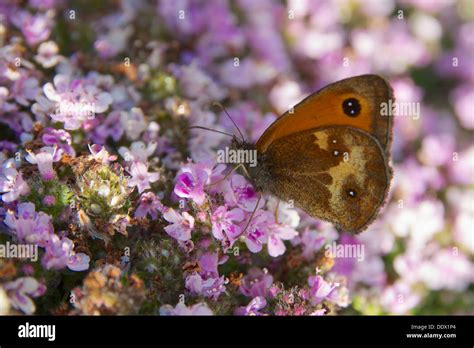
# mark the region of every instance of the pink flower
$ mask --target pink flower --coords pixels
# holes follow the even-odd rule
[[[256,253],[262,250],[263,244],[267,243],[268,252],[270,256],[275,257],[283,254],[286,249],[283,240],[290,240],[297,236],[297,232],[291,227],[276,223],[274,214],[268,211],[262,210],[257,210],[245,233],[245,241],[248,248],[251,252]]]
[[[55,234],[50,216],[42,212],[35,212],[35,208],[34,203],[19,203],[17,216],[11,211],[7,211],[4,223],[9,227],[20,242],[25,242],[34,244],[45,249],[45,253],[42,259],[43,266],[47,269],[61,269],[67,266],[70,269],[74,271],[81,271],[89,268],[89,257],[82,253],[77,254],[73,251],[74,245],[72,241],[66,237],[60,237]]]
[[[51,147],[49,146],[41,148],[39,153],[35,154],[29,151],[29,155],[25,159],[29,162],[33,164],[37,164],[39,170],[42,176],[43,180],[47,181],[51,180],[55,178],[56,174],[53,168],[53,162],[56,162],[60,160],[62,152],[57,146]]]
[[[198,303],[189,307],[187,307],[183,302],[179,302],[174,309],[171,305],[165,305],[160,308],[160,315],[165,316],[188,316],[195,315],[202,316],[213,315],[212,311],[205,302]]]
[[[215,299],[217,299],[220,294],[225,291],[224,282],[224,277],[210,278],[204,278],[201,274],[195,273],[186,278],[185,285],[188,290],[192,293],[198,295]]]
[[[27,203],[22,203],[18,205],[18,213],[16,214],[12,211],[7,212],[4,222],[12,230],[19,241],[35,244],[45,248],[51,236],[54,231],[50,216],[42,212],[35,212],[35,205],[29,202]]]
[[[43,197],[42,202],[45,206],[52,206],[56,203],[56,199],[55,197],[51,195],[48,195]]]
[[[294,238],[298,233],[291,227],[275,223],[269,227],[269,233],[267,245],[268,249],[269,256],[276,257],[282,255],[286,250],[285,244],[284,244],[283,240],[290,240]]]
[[[246,275],[242,280],[240,284],[240,290],[243,295],[250,297],[255,297],[259,296],[266,297],[273,282],[273,278],[271,274],[265,272],[257,268],[251,268]]]
[[[103,113],[108,109],[113,100],[110,94],[101,90],[98,86],[101,81],[99,81],[100,77],[92,73],[85,78],[72,80],[70,76],[61,74],[54,76],[54,84],[48,83],[43,87],[43,91],[47,98],[56,103],[57,108],[55,113],[51,113],[50,116],[54,121],[63,122],[65,130],[72,130],[80,128],[86,120],[95,118],[95,113]]]
[[[128,186],[131,187],[137,186],[139,193],[141,193],[145,190],[151,188],[150,184],[158,180],[160,176],[159,173],[149,173],[147,165],[140,162],[133,162],[131,166],[129,171],[132,177],[128,182]]]
[[[2,198],[3,202],[11,202],[17,200],[21,195],[25,195],[29,193],[29,187],[27,183],[23,179],[21,172],[19,172],[12,166],[7,167],[2,167],[0,174],[0,192],[3,193]]]
[[[220,206],[213,212],[211,217],[212,227],[212,232],[215,238],[221,240],[225,239],[229,241],[231,246],[241,233],[241,228],[234,222],[241,222],[244,218],[244,213],[241,209],[237,208],[231,209],[233,210],[228,210],[226,206]]]
[[[42,138],[43,143],[48,146],[56,146],[60,149],[65,153],[73,157],[76,155],[74,148],[72,146],[72,140],[71,136],[67,131],[60,129],[57,130],[49,127],[45,129]]]
[[[174,189],[174,193],[179,197],[184,198],[188,198],[194,201],[196,204],[201,205],[204,203],[206,195],[204,189],[205,185],[209,183],[212,170],[208,167],[204,165],[200,164],[190,164],[182,168],[181,174],[177,177],[176,184]]]
[[[324,280],[322,276],[316,275],[318,276],[310,276],[308,279],[308,284],[310,285],[311,289],[312,303],[315,305],[325,300],[332,300],[331,296],[335,294],[334,290],[336,289],[338,285],[329,283]]]
[[[14,308],[18,309],[25,313],[29,315],[34,313],[36,309],[35,305],[31,298],[39,297],[45,293],[46,287],[42,284],[38,282],[35,278],[31,277],[22,277],[2,285],[6,291]]]
[[[38,86],[39,82],[36,78],[23,74],[20,78],[16,80],[10,90],[11,94],[14,98],[17,103],[25,106],[29,106],[31,100],[35,100],[37,96],[40,92],[40,88]]]
[[[262,210],[258,210],[255,214],[246,231],[245,232],[245,242],[249,250],[254,253],[260,252],[268,238],[267,231],[271,223],[274,219],[272,213]]]
[[[252,212],[255,208],[258,198],[258,194],[250,183],[241,175],[235,174],[231,178],[228,182],[230,187],[226,188],[223,192],[226,203],[230,205],[236,205],[243,210],[248,212]]]
[[[45,40],[49,37],[51,32],[52,22],[51,18],[46,14],[37,14],[33,15],[25,11],[19,11],[11,16],[13,24],[19,28],[22,32],[27,42],[31,47]]]
[[[186,241],[191,239],[191,232],[194,226],[194,219],[191,215],[184,211],[182,214],[177,213],[174,209],[170,208],[163,214],[163,218],[172,224],[164,228],[167,234],[179,241]]]
[[[47,245],[45,254],[42,259],[42,263],[45,268],[48,269],[60,270],[66,267],[73,271],[83,271],[89,269],[90,257],[83,253],[76,254],[73,250],[74,246],[73,241],[66,237],[59,238],[58,236],[53,234],[49,240]]]
[[[218,262],[218,254],[209,252],[202,255],[199,260],[200,271],[194,273],[186,278],[185,285],[188,290],[195,294],[216,299],[225,291],[224,280],[223,276],[219,277],[217,268]]]
[[[264,315],[258,311],[262,310],[267,304],[267,302],[265,298],[261,296],[257,296],[251,300],[247,306],[238,308],[235,313],[236,315],[253,316],[259,316]]]
[[[153,221],[157,219],[157,212],[159,211],[161,212],[164,208],[163,204],[162,204],[157,196],[152,192],[146,192],[141,195],[139,201],[139,205],[135,212],[134,216],[137,218],[144,218],[148,215],[150,215]]]

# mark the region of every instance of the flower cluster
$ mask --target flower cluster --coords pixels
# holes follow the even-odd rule
[[[0,314],[23,313],[29,314],[276,315],[380,314],[473,314],[474,246],[472,239],[473,211],[474,146],[472,142],[474,88],[472,36],[474,17],[467,0],[450,1],[300,1],[240,0],[233,2],[214,0],[131,2],[126,0],[94,5],[93,15],[83,6],[76,17],[73,3],[65,1],[13,1],[0,6],[0,243],[28,244],[38,248],[40,263],[26,258],[0,261]],[[397,102],[418,105],[418,113],[394,116],[392,159],[395,174],[387,204],[375,222],[363,234],[352,236],[306,214],[289,201],[282,201],[257,190],[247,176],[246,170],[218,160],[218,151],[230,144],[229,132],[254,143],[277,116],[320,87],[340,79],[366,73],[382,74],[392,85]],[[226,111],[213,107],[215,101],[225,105]],[[68,288],[54,288],[67,282]]]

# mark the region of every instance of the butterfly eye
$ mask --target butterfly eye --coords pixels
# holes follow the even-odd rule
[[[359,115],[361,110],[361,106],[359,102],[356,98],[347,98],[349,99],[345,99],[342,105],[344,113],[348,116],[353,117],[355,117]]]
[[[348,196],[352,198],[355,198],[357,195],[356,191],[352,189],[349,189],[346,191]]]

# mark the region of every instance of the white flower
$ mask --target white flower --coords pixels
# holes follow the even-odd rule
[[[42,176],[43,180],[47,181],[53,179],[56,175],[52,163],[60,160],[62,154],[62,150],[57,147],[46,146],[41,149],[39,153],[35,154],[29,151],[29,155],[24,158],[32,164],[37,164],[39,170]]]
[[[131,187],[137,186],[139,193],[141,193],[145,190],[151,188],[150,184],[158,180],[159,178],[159,173],[149,173],[147,165],[140,162],[133,162],[131,166],[129,171],[132,177],[128,182],[128,186]]]
[[[42,42],[38,49],[38,54],[35,56],[35,60],[42,65],[43,68],[50,68],[54,66],[59,63],[62,56],[58,55],[59,49],[57,44],[53,41]]]
[[[122,146],[118,151],[121,156],[128,162],[133,161],[137,161],[145,163],[148,159],[154,152],[156,150],[157,144],[155,141],[151,142],[146,146],[144,142],[140,141],[136,141],[131,144],[130,149]]]
[[[11,202],[16,200],[21,195],[26,195],[29,191],[29,187],[27,183],[23,179],[21,172],[18,172],[15,167],[11,166],[6,166],[2,168],[0,175],[0,192],[4,193],[2,196],[2,200],[5,202]]]

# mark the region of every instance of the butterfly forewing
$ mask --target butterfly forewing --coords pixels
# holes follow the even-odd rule
[[[312,94],[276,120],[264,133],[256,144],[257,148],[260,152],[265,152],[269,145],[276,140],[286,136],[310,129],[333,125],[350,126],[367,132],[373,135],[388,155],[391,140],[392,118],[381,114],[381,106],[393,98],[392,90],[389,84],[381,77],[377,75],[362,75],[335,82]]]

